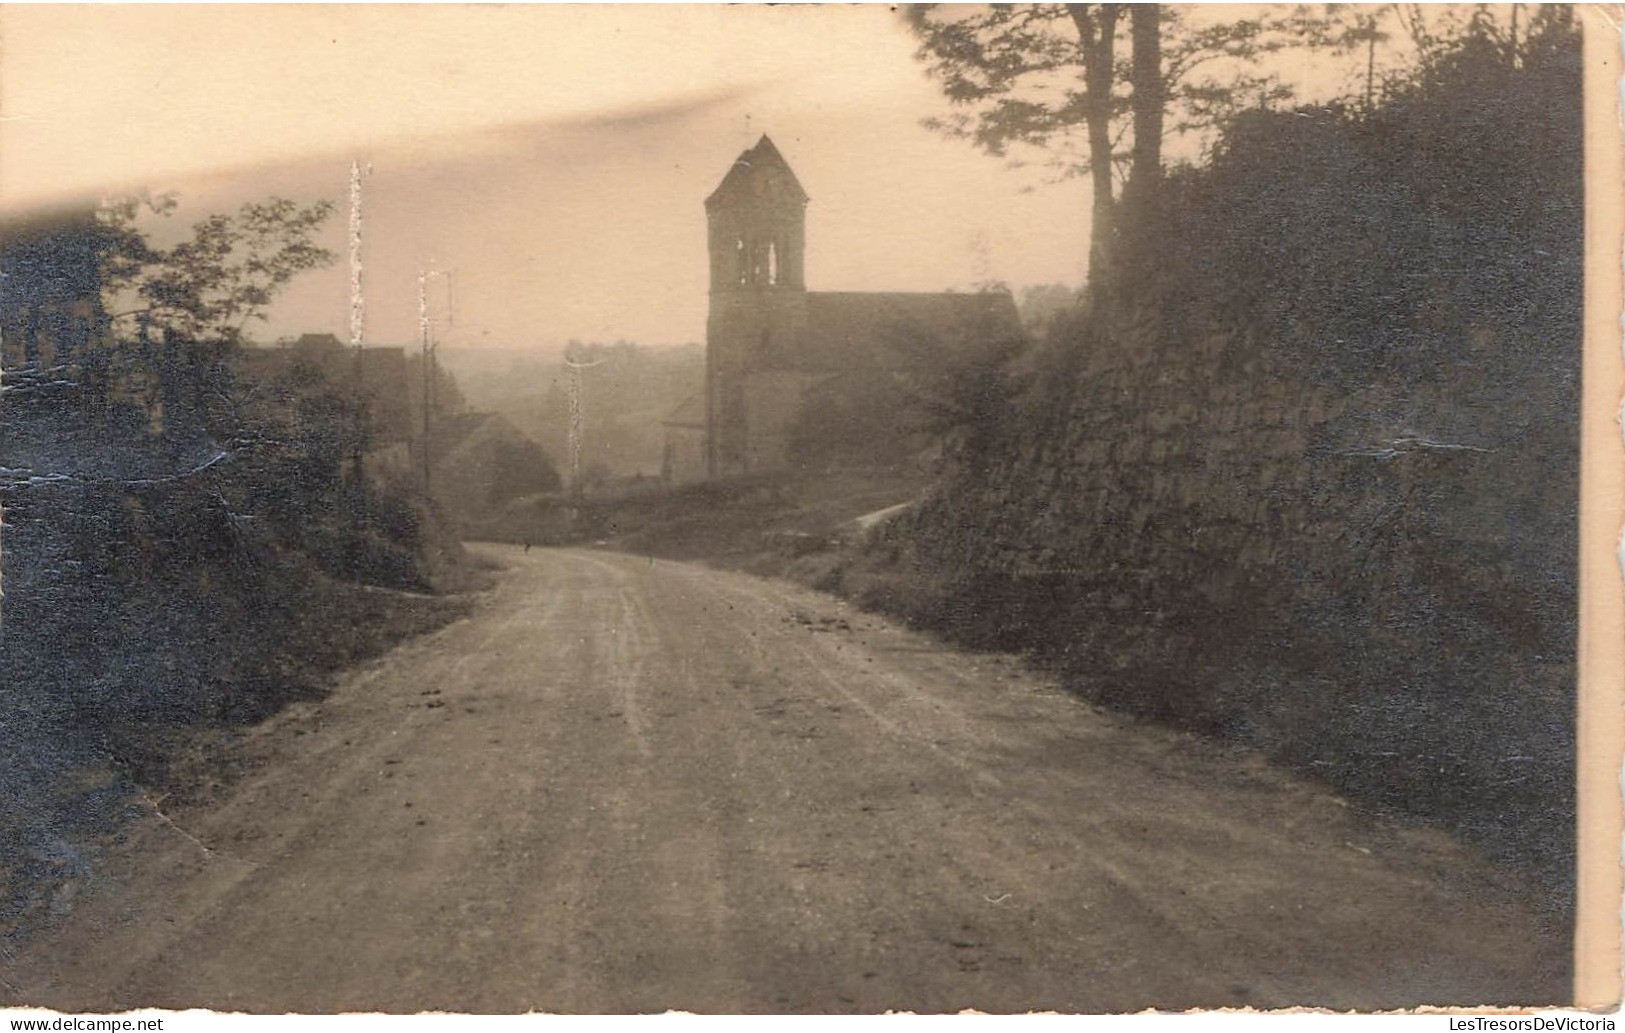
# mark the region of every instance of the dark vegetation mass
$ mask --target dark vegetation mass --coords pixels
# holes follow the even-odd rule
[[[1156,203],[1120,212],[1111,276],[1096,275],[1091,298],[979,392],[986,402],[961,422],[943,479],[911,513],[886,525],[864,552],[823,575],[827,584],[978,646],[1027,649],[1055,665],[1082,694],[1126,711],[1251,745],[1366,802],[1440,822],[1493,855],[1538,875],[1560,911],[1572,893],[1578,404],[1582,246],[1581,85],[1578,34],[1565,11],[1548,9],[1511,43],[1480,27],[1438,45],[1376,104],[1349,102],[1237,113],[1226,121],[1208,163],[1168,173]]]
[[[19,936],[56,908],[71,882],[89,874],[99,844],[138,809],[162,808],[203,791],[187,764],[291,701],[320,694],[326,673],[452,618],[464,604],[436,592],[468,581],[460,548],[433,507],[366,470],[373,429],[363,401],[317,369],[294,361],[273,375],[250,376],[241,368],[242,328],[292,275],[328,260],[309,238],[326,211],[277,201],[207,220],[172,250],[156,248],[134,228],[134,206],[46,219],[5,241],[12,315],[28,324],[9,325],[0,463],[5,589],[0,623],[0,936]]]

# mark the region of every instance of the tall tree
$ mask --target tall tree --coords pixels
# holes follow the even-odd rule
[[[1165,100],[1161,44],[1162,4],[1135,4],[1131,10],[1133,143],[1131,180],[1126,192],[1134,204],[1149,204],[1154,202],[1161,176],[1161,156]]]
[[[107,342],[113,355],[101,357],[156,372],[166,394],[187,401],[202,417],[204,385],[213,367],[242,344],[248,323],[265,319],[266,306],[299,274],[331,263],[333,254],[316,243],[316,234],[334,206],[325,200],[304,207],[284,197],[243,204],[235,214],[213,213],[193,225],[191,235],[168,247],[158,246],[139,226],[144,213],[168,218],[177,206],[172,195],[149,200],[129,198],[106,204],[100,213],[100,257],[102,286],[111,326]]]
[[[212,342],[227,347],[240,343],[248,321],[265,318],[265,306],[299,273],[331,263],[333,254],[315,243],[315,235],[334,207],[325,200],[303,207],[284,197],[243,204],[235,215],[215,213],[194,224],[191,237],[167,248],[156,246],[136,226],[144,202],[131,198],[105,205],[101,216],[106,235],[103,265],[104,288],[116,301],[129,305],[112,318],[132,318],[150,332],[166,332],[183,340]],[[151,212],[166,217],[176,208],[174,198],[167,196],[145,204]]]
[[[1156,195],[1165,132],[1192,133],[1212,128],[1239,108],[1283,100],[1291,93],[1258,59],[1286,48],[1348,45],[1338,30],[1346,16],[1301,6],[1277,9],[1251,17],[1215,20],[1205,12],[1198,18],[1176,7],[1154,4],[1128,4],[1131,26],[1126,41],[1116,30],[1124,4],[1003,4],[973,9],[928,4],[907,6],[905,16],[920,43],[919,54],[954,105],[968,110],[926,123],[953,136],[965,138],[992,155],[1005,156],[1012,148],[1035,147],[1062,177],[1089,174],[1092,186],[1091,277],[1096,278],[1106,266],[1116,223],[1117,183],[1127,181],[1148,199]]]
[[[1065,9],[1078,32],[1083,63],[1084,95],[1080,98],[1087,130],[1093,195],[1091,247],[1091,269],[1105,268],[1107,250],[1114,231],[1111,131],[1116,30],[1119,8],[1117,4],[1068,4]]]

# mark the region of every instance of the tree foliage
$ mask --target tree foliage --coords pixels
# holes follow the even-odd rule
[[[126,198],[104,206],[101,215],[106,241],[103,256],[103,284],[114,305],[129,304],[114,319],[133,318],[142,331],[192,342],[211,342],[227,347],[239,344],[250,320],[264,320],[266,307],[298,274],[330,264],[335,256],[315,242],[315,235],[334,207],[326,200],[303,206],[281,197],[243,204],[235,214],[213,213],[193,225],[191,236],[169,247],[158,246],[135,225],[144,210],[164,217],[172,214],[177,204],[172,194],[153,199]]]
[[[168,426],[208,429],[214,437],[234,435],[241,417],[236,411],[232,378],[221,363],[244,343],[247,324],[266,318],[266,308],[297,275],[329,264],[335,256],[316,242],[316,236],[334,206],[325,199],[306,206],[281,197],[243,204],[234,214],[212,213],[192,225],[190,235],[169,246],[158,244],[141,224],[145,219],[171,217],[178,206],[173,194],[111,201],[98,211],[97,240],[100,282],[108,330],[100,346],[81,358],[88,389],[105,400],[112,392],[136,398],[149,415],[154,431]]]
[[[1132,111],[1134,67],[1129,50],[1133,40],[1113,33],[1108,97],[1092,98],[1085,74],[1099,37],[1089,41],[1080,30],[1087,26],[1116,28],[1119,7],[1160,7],[1160,98],[1171,116],[1167,129],[1178,134],[1213,128],[1239,109],[1283,100],[1292,94],[1279,75],[1259,62],[1266,56],[1293,48],[1351,45],[1346,17],[1324,14],[1304,5],[1206,24],[1190,11],[1174,5],[1054,4],[1002,4],[968,13],[963,8],[912,4],[904,12],[921,45],[918,52],[952,104],[969,110],[927,124],[969,141],[998,157],[1023,144],[1048,149],[1043,162],[1065,176],[1089,172],[1095,155],[1079,150],[1077,137],[1091,103],[1106,102],[1113,120],[1111,161],[1122,179],[1132,155],[1134,125],[1122,119]]]
[[[1124,190],[1150,203],[1161,175],[1163,135],[1189,136],[1209,133],[1239,111],[1280,103],[1293,95],[1267,57],[1292,49],[1351,49],[1377,31],[1360,14],[1305,5],[1268,9],[1246,17],[1217,19],[1210,12],[1160,4],[1000,4],[972,9],[918,3],[904,13],[920,44],[918,54],[958,112],[925,124],[998,156],[1034,155],[1061,178],[1088,174],[1093,186],[1091,276],[1098,276],[1111,250],[1116,226],[1115,200]],[[1127,35],[1118,31],[1125,12],[1131,24]]]
[[[812,467],[834,465],[900,466],[934,453],[963,456],[982,453],[1007,426],[1013,404],[1027,382],[1017,366],[1030,341],[1024,331],[1006,322],[1002,306],[995,305],[963,322],[948,336],[903,322],[888,328],[885,338],[889,369],[845,372],[810,387],[787,431],[789,451],[798,463]],[[988,286],[986,294],[1003,294],[1002,287]]]

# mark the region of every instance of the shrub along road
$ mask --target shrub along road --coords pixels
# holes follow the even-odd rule
[[[1431,1003],[1552,1002],[1567,998],[1565,942],[1518,902],[1512,884],[1439,834],[1378,821],[1243,754],[1113,717],[1071,697],[1011,659],[960,652],[791,584],[613,553],[488,548],[508,569],[477,614],[405,645],[347,676],[325,702],[299,705],[258,728],[246,748],[260,763],[220,801],[149,822],[124,847],[111,878],[13,969],[14,1000],[76,1010],[161,1006],[260,1011],[641,1011],[1116,1010],[1230,1005],[1377,1008]]]

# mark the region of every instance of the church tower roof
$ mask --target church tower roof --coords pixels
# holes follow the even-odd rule
[[[764,134],[755,145],[742,153],[736,160],[717,188],[705,201],[707,209],[717,204],[768,198],[805,205],[808,197],[787,162],[768,136]]]

